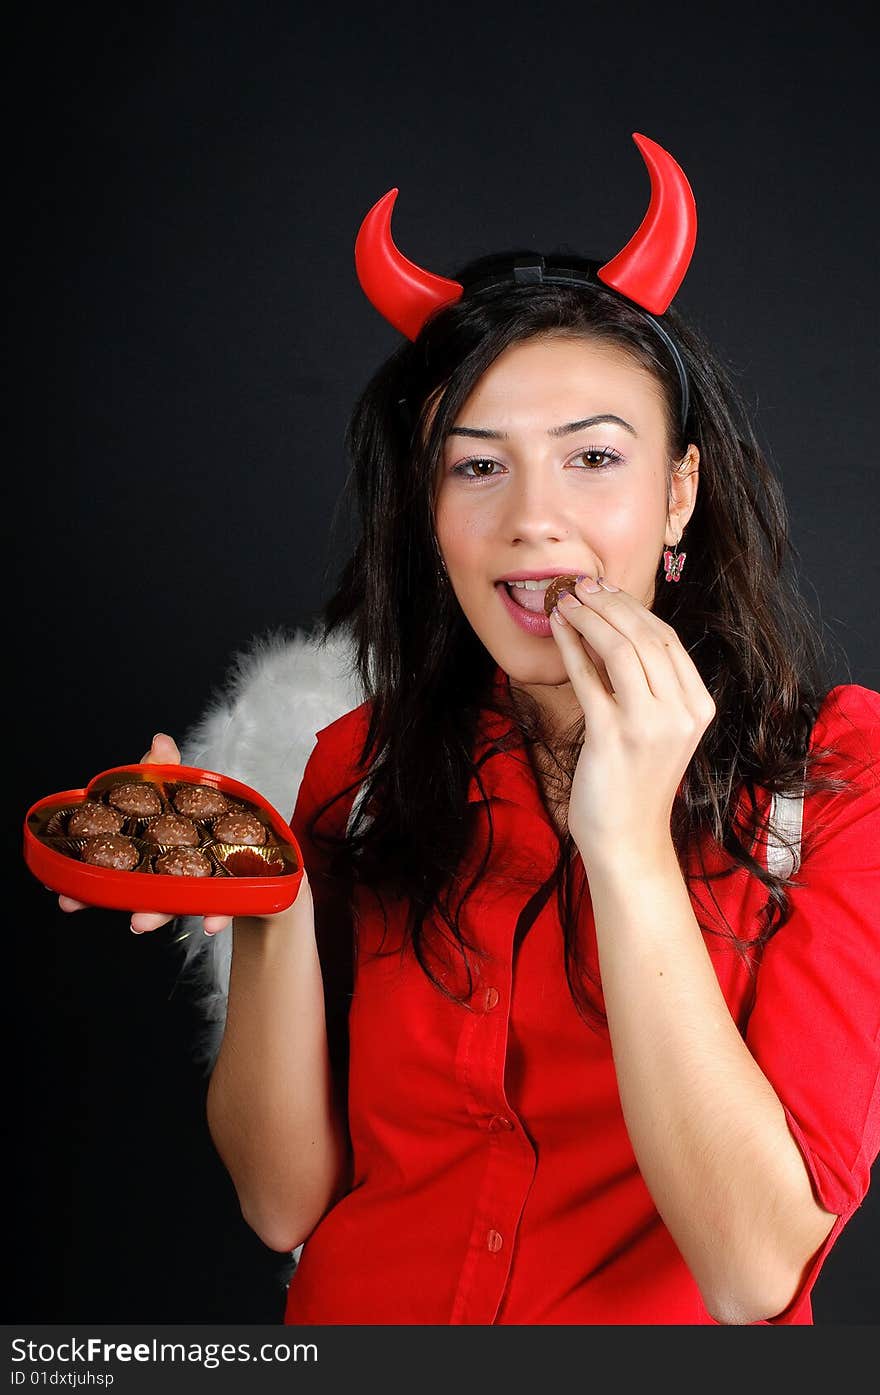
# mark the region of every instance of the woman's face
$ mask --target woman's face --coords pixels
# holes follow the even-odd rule
[[[572,705],[573,691],[548,621],[541,634],[520,625],[502,578],[521,573],[600,575],[652,607],[656,572],[664,547],[678,540],[695,506],[699,452],[689,446],[690,464],[672,478],[673,504],[667,517],[668,444],[660,389],[654,378],[615,346],[561,336],[520,341],[503,352],[477,383],[445,441],[435,503],[435,530],[454,593],[477,636],[516,686],[539,688],[533,695],[561,717]],[[568,693],[539,691],[568,684]],[[540,601],[539,592],[516,593]]]

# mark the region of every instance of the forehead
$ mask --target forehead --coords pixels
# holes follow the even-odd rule
[[[503,431],[541,429],[601,412],[613,412],[632,422],[647,433],[662,428],[664,407],[661,387],[655,377],[618,346],[558,336],[523,341],[505,349],[483,374],[464,403],[455,424],[493,428]]]

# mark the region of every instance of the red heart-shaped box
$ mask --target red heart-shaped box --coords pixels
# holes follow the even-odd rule
[[[26,814],[24,825],[24,858],[30,870],[47,888],[90,905],[130,912],[156,912],[173,915],[265,915],[280,912],[295,902],[303,876],[302,854],[290,828],[278,812],[255,790],[223,774],[186,766],[138,764],[116,767],[97,775],[85,789],[61,792],[37,801]],[[203,829],[207,841],[199,845],[211,854],[212,876],[183,876],[140,870],[119,870],[92,865],[79,859],[74,849],[75,841],[63,833],[65,812],[121,783],[148,783],[156,787],[166,810],[170,804],[166,787],[192,783],[213,789],[252,809],[269,830],[270,846],[259,847],[219,844]],[[144,866],[149,863],[147,846],[141,842]]]

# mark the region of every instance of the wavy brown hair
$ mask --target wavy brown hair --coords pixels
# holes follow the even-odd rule
[[[526,253],[511,252],[467,264],[453,274],[466,288],[461,301],[433,315],[414,343],[403,343],[373,376],[355,405],[345,438],[351,469],[342,501],[351,505],[358,536],[319,619],[320,636],[348,628],[368,705],[369,725],[361,755],[369,791],[344,835],[330,833],[324,815],[354,787],[341,788],[312,818],[311,837],[328,852],[328,876],[369,889],[386,913],[386,896],[407,906],[405,940],[438,990],[464,1005],[473,983],[470,956],[485,953],[461,931],[461,908],[490,865],[493,840],[491,804],[484,800],[490,833],[475,875],[463,886],[460,870],[476,826],[466,796],[472,776],[481,779],[473,758],[479,711],[489,705],[510,718],[513,739],[528,751],[549,744],[538,705],[519,690],[513,707],[492,699],[493,660],[469,625],[438,562],[433,503],[445,435],[484,371],[507,346],[539,336],[561,335],[614,345],[655,378],[663,394],[670,467],[692,441],[700,450],[700,487],[687,531],[688,568],[677,585],[663,585],[659,559],[653,612],[674,627],[717,707],[686,772],[671,815],[671,836],[681,864],[696,849],[703,883],[744,868],[766,886],[767,900],[756,936],[702,927],[730,939],[754,974],[753,955],[792,914],[787,889],[801,883],[773,874],[755,854],[757,838],[768,833],[769,808],[760,822],[756,787],[783,794],[846,790],[850,784],[819,772],[834,751],[817,749],[805,770],[811,730],[831,683],[824,639],[798,587],[784,496],[750,425],[742,395],[700,334],[671,309],[660,318],[680,347],[690,382],[690,410],[682,426],[679,381],[668,351],[638,308],[609,288],[508,284],[467,291],[467,286]],[[552,879],[565,939],[566,976],[575,1006],[586,1023],[601,1032],[607,1025],[602,1005],[588,991],[600,983],[584,955],[577,923],[585,885],[573,839],[564,831]],[[569,790],[584,732],[583,716],[552,748],[561,794]],[[721,869],[708,874],[703,853],[707,837],[725,855]],[[448,969],[457,956],[466,982],[461,994],[448,987]],[[540,888],[523,883],[525,920]],[[744,789],[746,818],[736,822],[736,804]],[[821,831],[807,829],[804,856]]]

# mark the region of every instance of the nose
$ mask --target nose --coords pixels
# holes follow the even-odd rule
[[[573,521],[570,516],[571,500],[567,499],[564,485],[549,468],[542,468],[538,462],[533,469],[520,469],[505,494],[505,508],[502,526],[508,542],[539,543],[550,541],[563,541],[572,535]]]

